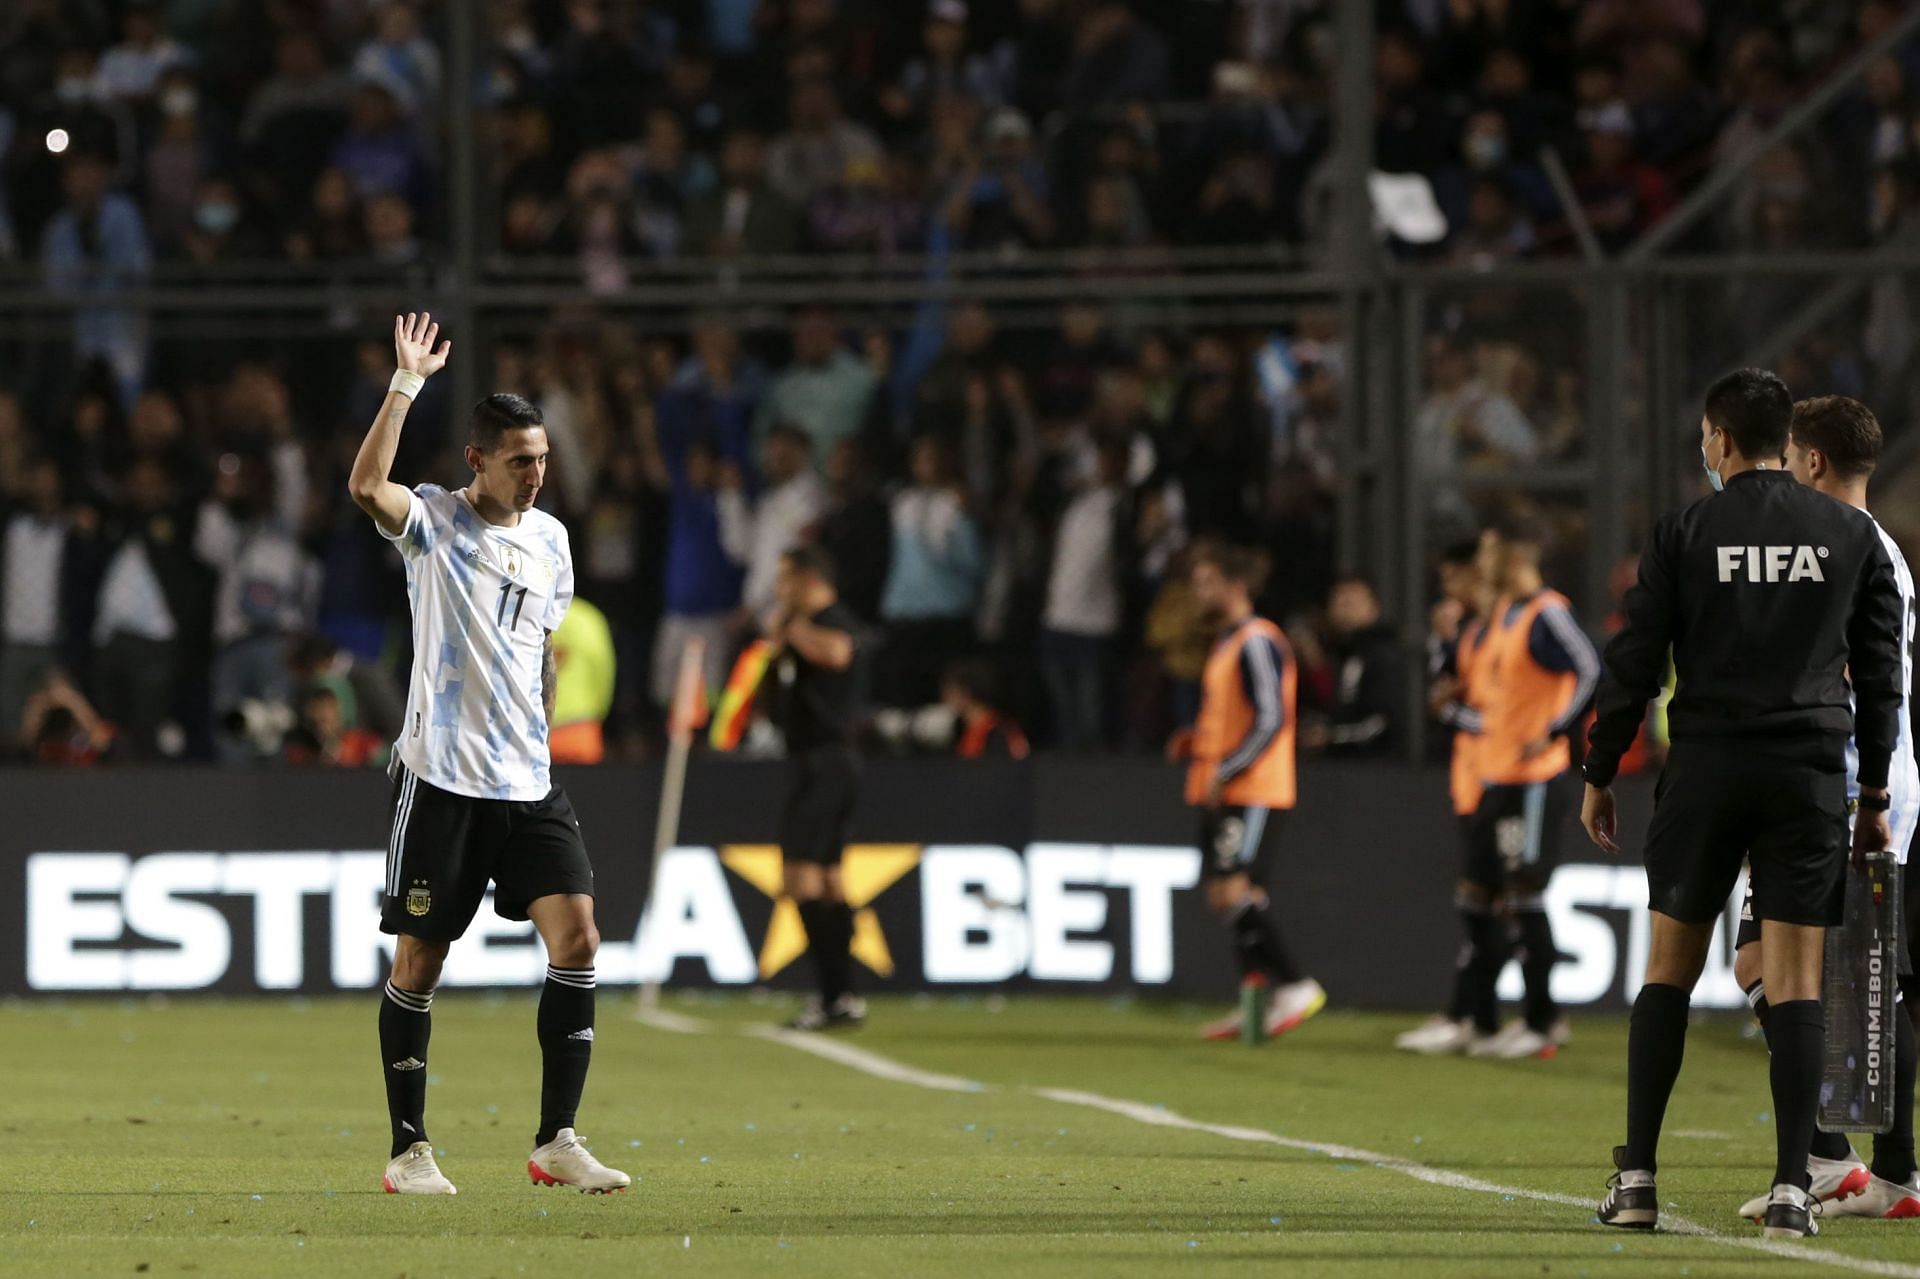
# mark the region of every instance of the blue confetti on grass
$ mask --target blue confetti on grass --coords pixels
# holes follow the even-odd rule
[[[1282,1224],[1282,1217],[1278,1215],[1272,1215],[1269,1219],[1270,1224],[1274,1225],[1278,1225]]]
[[[969,1132],[974,1132],[977,1128],[977,1124],[970,1122],[962,1125],[962,1131]]]
[[[747,1131],[757,1131],[757,1124],[750,1122],[744,1123],[744,1129]]]
[[[630,1139],[628,1143],[629,1148],[640,1148],[642,1143],[637,1139]]]
[[[1189,1239],[1187,1246],[1191,1249],[1196,1249],[1199,1245],[1198,1241]]]
[[[546,1209],[537,1209],[535,1214],[537,1217],[544,1218],[548,1216],[548,1213]]]
[[[699,1163],[706,1164],[711,1162],[710,1156],[702,1155],[699,1159]]]
[[[256,1193],[251,1195],[251,1200],[255,1202],[262,1202],[264,1197],[260,1194]]]
[[[1611,1252],[1619,1253],[1624,1251],[1624,1246],[1620,1243],[1615,1243],[1611,1245]]]

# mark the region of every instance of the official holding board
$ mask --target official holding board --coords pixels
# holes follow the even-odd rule
[[[1887,847],[1887,786],[1901,696],[1901,602],[1893,565],[1870,516],[1798,484],[1782,465],[1794,407],[1786,385],[1772,373],[1745,368],[1723,376],[1707,393],[1701,455],[1715,493],[1662,519],[1650,535],[1626,609],[1627,623],[1607,648],[1587,763],[1583,824],[1599,846],[1617,852],[1611,781],[1672,656],[1679,684],[1669,711],[1671,754],[1659,784],[1645,848],[1652,919],[1646,982],[1635,1000],[1629,1037],[1627,1138],[1597,1216],[1604,1224],[1650,1229],[1657,1223],[1656,1154],[1661,1124],[1683,1057],[1689,998],[1744,857],[1750,862],[1755,914],[1762,921],[1764,978],[1771,1002],[1770,1038],[1777,1163],[1763,1227],[1769,1237],[1799,1237],[1817,1233],[1807,1174],[1822,1062],[1825,1016],[1820,1002],[1824,929],[1840,922],[1847,851],[1846,749],[1850,735],[1858,742],[1861,809],[1853,837],[1860,850]]]

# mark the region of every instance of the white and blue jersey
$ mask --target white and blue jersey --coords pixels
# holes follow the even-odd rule
[[[1898,717],[1896,742],[1889,773],[1891,848],[1899,863],[1904,865],[1920,819],[1920,775],[1916,775],[1916,760],[1910,710],[1913,681],[1913,650],[1916,622],[1916,594],[1913,576],[1896,542],[1876,523],[1876,528],[1893,565],[1902,601],[1901,659],[1902,665],[1902,698]],[[1858,799],[1858,754],[1856,742],[1849,738],[1846,756],[1848,799]]]
[[[411,492],[405,532],[393,540],[405,559],[414,651],[405,726],[395,751],[410,772],[441,790],[477,798],[527,802],[543,800],[551,789],[549,744],[542,685],[543,650],[548,633],[558,628],[573,596],[574,577],[566,529],[556,518],[535,509],[523,513],[515,527],[493,526],[476,512],[463,493],[423,484]]]

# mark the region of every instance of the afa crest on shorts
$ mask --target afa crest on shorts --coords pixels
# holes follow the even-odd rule
[[[430,912],[432,904],[430,889],[422,885],[416,885],[407,892],[405,899],[405,907],[409,915],[422,918]]]

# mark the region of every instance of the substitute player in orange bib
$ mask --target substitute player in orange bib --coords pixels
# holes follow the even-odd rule
[[[1259,554],[1250,551],[1217,547],[1197,553],[1191,571],[1196,600],[1221,629],[1202,675],[1202,703],[1191,738],[1185,799],[1200,810],[1204,882],[1209,908],[1228,925],[1242,982],[1272,987],[1263,1018],[1265,1035],[1278,1035],[1294,1028],[1325,1006],[1325,990],[1299,969],[1285,945],[1266,889],[1282,817],[1296,802],[1295,745],[1297,670],[1288,641],[1277,625],[1255,614],[1253,598],[1264,572]],[[1206,1039],[1232,1039],[1242,1034],[1243,1018],[1237,1013],[1203,1028]]]

